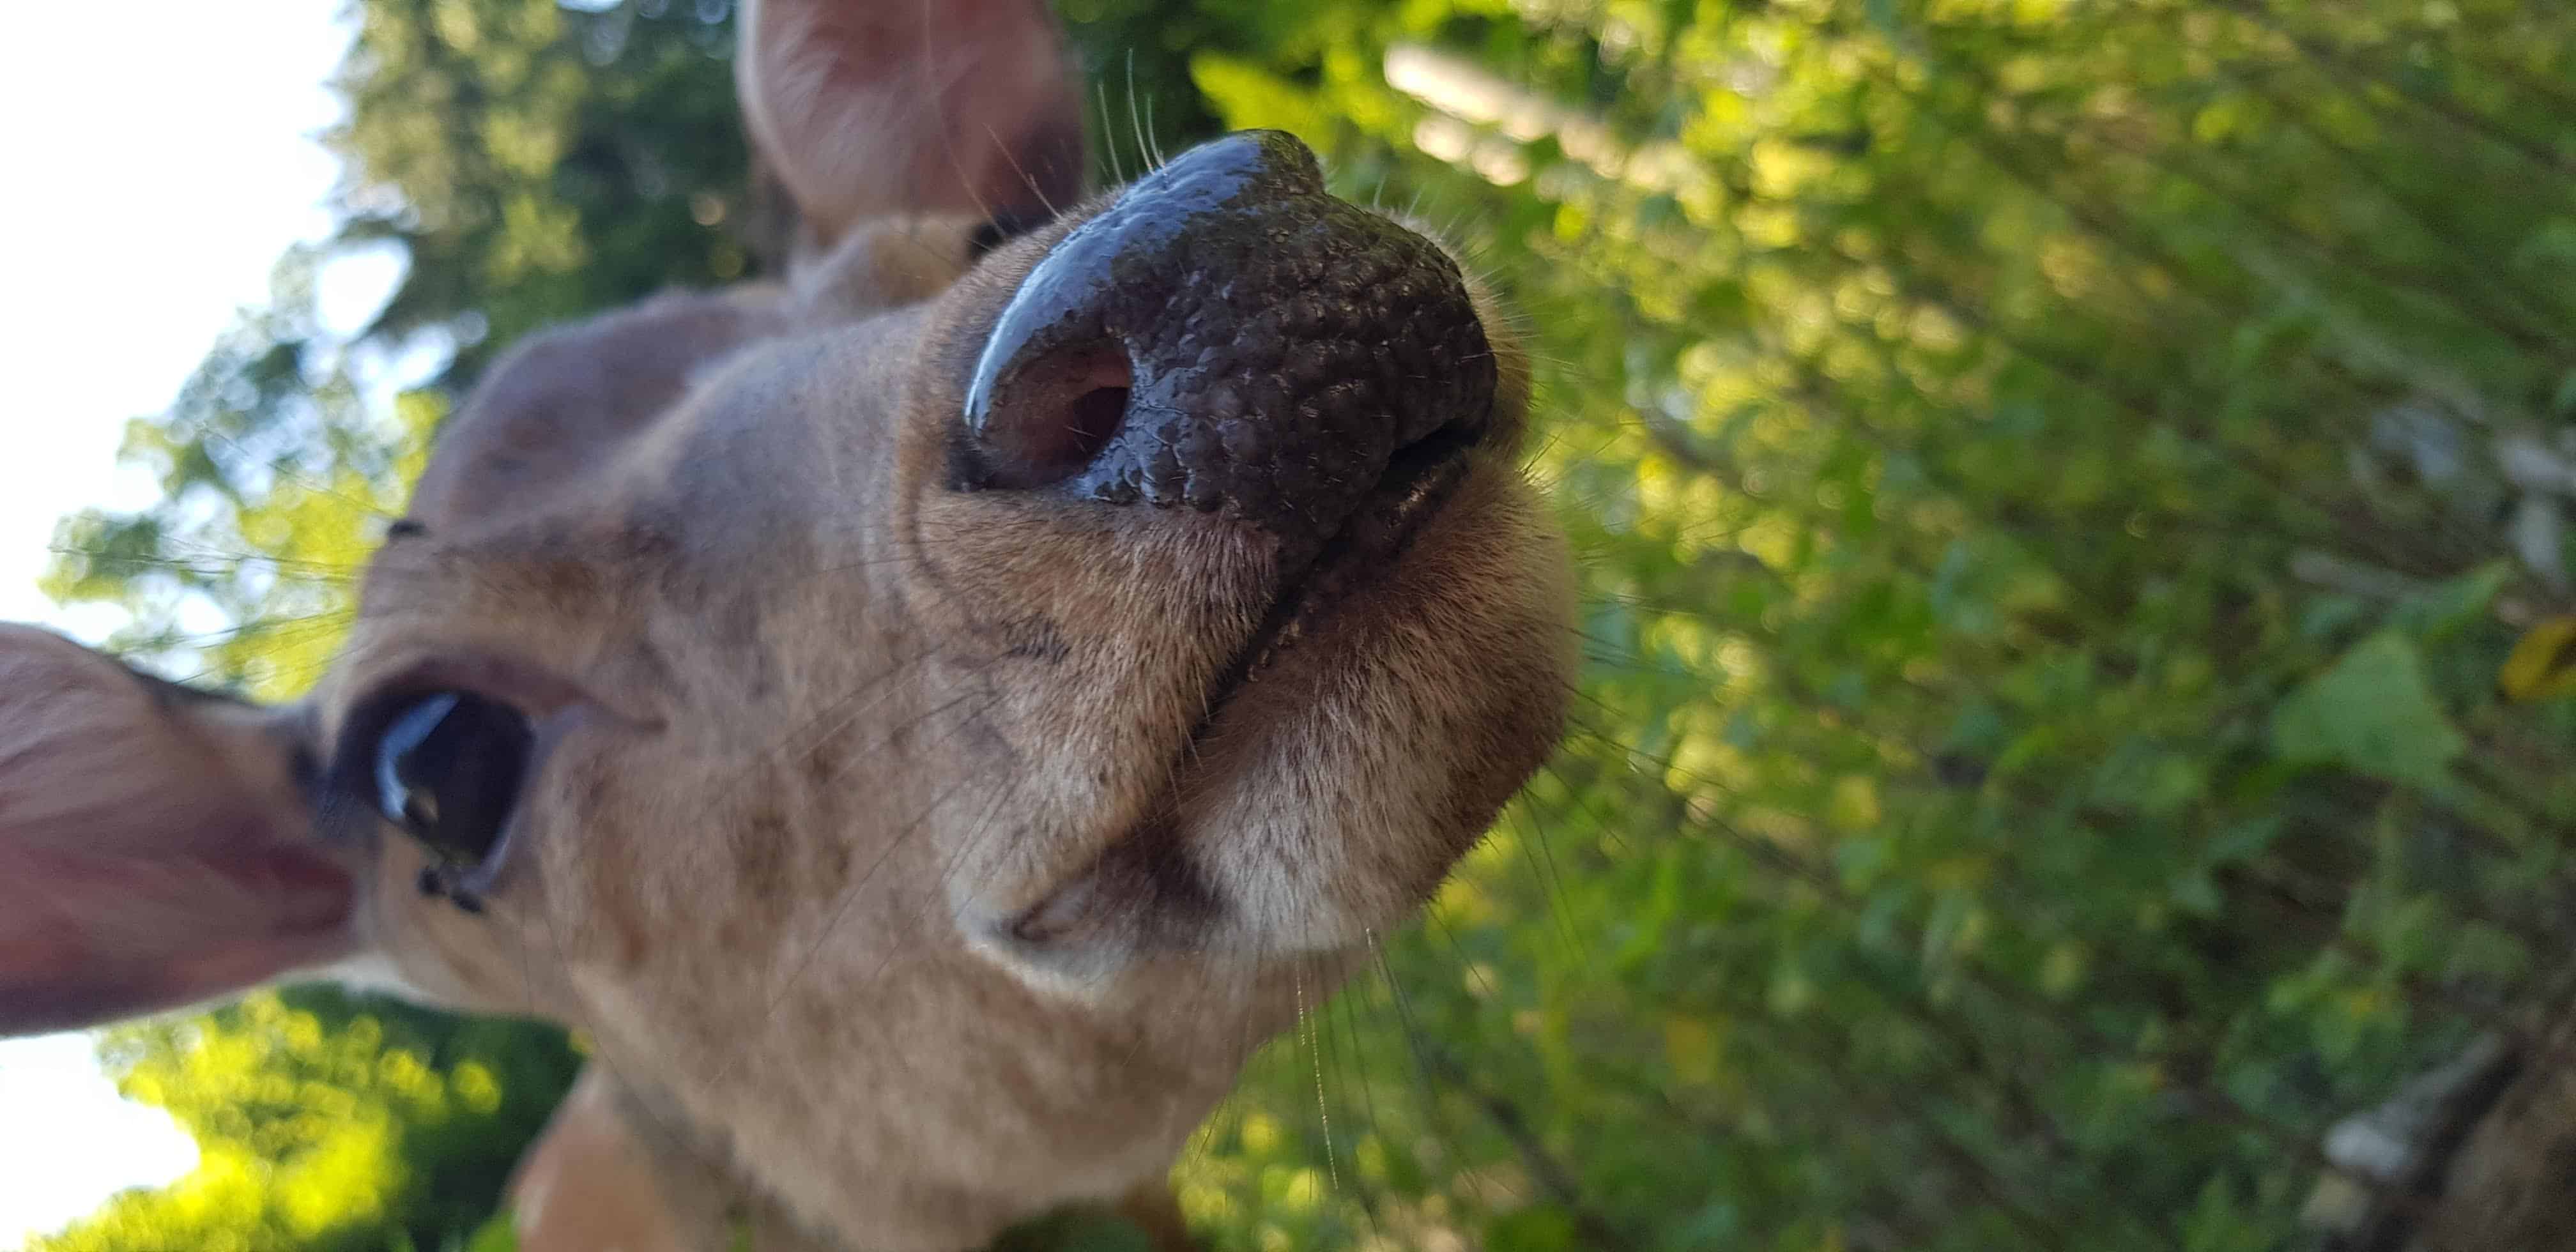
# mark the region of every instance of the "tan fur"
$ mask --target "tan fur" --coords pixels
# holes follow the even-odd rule
[[[388,690],[461,686],[507,698],[548,726],[542,760],[519,798],[511,852],[477,915],[415,889],[425,854],[389,828],[312,856],[368,875],[347,932],[250,977],[346,955],[435,1002],[557,1019],[585,1032],[598,1061],[521,1177],[525,1249],[599,1248],[658,1229],[670,1247],[717,1247],[737,1220],[769,1246],[955,1252],[1060,1204],[1123,1203],[1183,1245],[1161,1176],[1248,1055],[1356,964],[1373,935],[1401,926],[1553,744],[1573,662],[1567,558],[1515,468],[1528,391],[1521,349],[1478,293],[1503,385],[1468,476],[1396,560],[1347,580],[1220,706],[1215,684],[1281,590],[1274,539],[1251,526],[1188,510],[1076,505],[1044,492],[956,492],[941,477],[969,366],[1000,309],[1053,242],[1092,209],[973,260],[970,215],[855,222],[787,283],[675,296],[538,338],[498,365],[438,447],[407,526],[375,558],[345,654],[305,706],[267,716],[118,695],[70,715],[0,690],[0,733],[25,716],[36,729],[0,742],[0,850],[32,847],[64,823],[24,819],[36,804],[110,806],[120,828],[167,841],[169,798],[243,808],[231,839],[310,847],[314,824],[280,782],[296,753],[329,756],[360,705]],[[0,641],[0,679],[116,686],[131,677],[62,644]],[[566,1195],[650,1194],[613,1222],[567,1221]],[[1214,901],[1182,909],[1155,892],[1178,866]]]

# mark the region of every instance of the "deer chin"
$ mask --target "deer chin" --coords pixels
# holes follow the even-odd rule
[[[1088,1001],[1115,996],[1119,977],[1177,951],[1256,968],[1281,957],[1321,961],[1402,924],[1555,743],[1574,664],[1570,583],[1560,542],[1503,447],[1482,445],[1401,462],[1340,534],[1279,593],[1268,616],[1210,691],[1207,710],[1164,764],[1170,782],[1142,819],[1121,829],[1093,862],[1025,909],[968,930],[972,939],[1044,991]]]

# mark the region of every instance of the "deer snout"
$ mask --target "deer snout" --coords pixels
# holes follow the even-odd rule
[[[1144,504],[1222,513],[1277,535],[1287,553],[1309,553],[1340,531],[1370,497],[1416,477],[1426,462],[1462,456],[1493,419],[1495,358],[1458,266],[1431,240],[1328,195],[1313,152],[1286,133],[1254,130],[1198,146],[1134,183],[1104,209],[1063,236],[1025,277],[992,326],[968,385],[951,480],[961,490],[1049,491],[1112,505]]]

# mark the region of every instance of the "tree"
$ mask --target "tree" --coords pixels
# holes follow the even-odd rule
[[[1487,1247],[2269,1248],[2317,1238],[2300,1214],[2319,1178],[2400,1191],[2320,1155],[2326,1128],[2482,1034],[2528,1048],[2565,945],[2572,711],[2546,647],[2504,695],[2496,680],[2527,630],[2563,639],[2576,382],[2576,16],[2507,1],[1742,0],[1736,3],[1067,1],[1120,169],[1218,126],[1283,125],[1322,149],[1341,189],[1445,225],[1530,317],[1549,439],[1535,459],[1581,549],[1591,667],[1569,745],[1378,970],[1272,1049],[1180,1169],[1185,1204],[1223,1247],[1429,1246],[1447,1234]],[[137,424],[131,450],[164,472],[171,505],[69,524],[59,590],[136,609],[134,642],[270,692],[291,688],[324,656],[348,571],[455,389],[516,332],[674,284],[724,281],[760,262],[724,72],[724,6],[372,0],[348,76],[349,242],[394,241],[412,266],[382,319],[350,345],[316,338],[297,257],[269,314],[220,347],[172,413]],[[254,1207],[274,1224],[291,1194],[336,1196],[297,1240],[463,1237],[476,1204],[386,1179],[485,1176],[390,1163],[335,1189],[281,1174]],[[531,1034],[487,1055],[503,1100],[480,1122],[498,1160],[561,1076],[559,1044]],[[135,1087],[170,1091],[192,1057],[288,1012],[262,1002],[136,1046]],[[448,363],[387,415],[357,402],[371,361],[444,341]],[[238,1068],[300,1076],[366,1035],[360,1018],[320,1017],[309,1047]],[[441,1141],[414,1098],[363,1087],[403,1162]],[[109,1213],[63,1246],[146,1247]],[[196,1124],[211,1146],[254,1143],[215,1100]],[[211,639],[176,625],[195,598],[227,625]]]

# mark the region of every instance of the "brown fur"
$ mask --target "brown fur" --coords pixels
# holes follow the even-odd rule
[[[1022,277],[1087,209],[975,262],[970,215],[855,222],[788,283],[666,299],[537,339],[499,365],[438,448],[408,524],[376,556],[345,653],[307,705],[277,714],[156,702],[109,664],[48,639],[0,639],[0,680],[98,686],[100,704],[0,693],[0,847],[42,853],[57,809],[107,807],[118,834],[162,844],[190,825],[169,807],[220,802],[219,846],[279,849],[368,879],[337,941],[256,955],[247,975],[95,1000],[91,1017],[157,1007],[342,955],[433,1001],[566,1021],[593,1040],[599,1062],[527,1174],[558,1190],[644,1176],[672,1247],[717,1247],[730,1212],[778,1246],[960,1250],[1059,1204],[1120,1201],[1171,1226],[1155,1184],[1247,1057],[1417,907],[1552,745],[1571,667],[1567,560],[1514,465],[1528,393],[1520,350],[1480,294],[1505,383],[1468,477],[1396,561],[1346,578],[1230,699],[1211,689],[1281,590],[1272,538],[1217,515],[948,488],[941,468],[970,362]],[[425,854],[377,823],[326,848],[287,776],[298,758],[334,751],[355,707],[401,686],[483,689],[549,721],[542,763],[520,796],[513,848],[479,915],[414,889]],[[0,948],[0,991],[83,971],[29,947]],[[525,1248],[607,1246],[545,1202]]]

